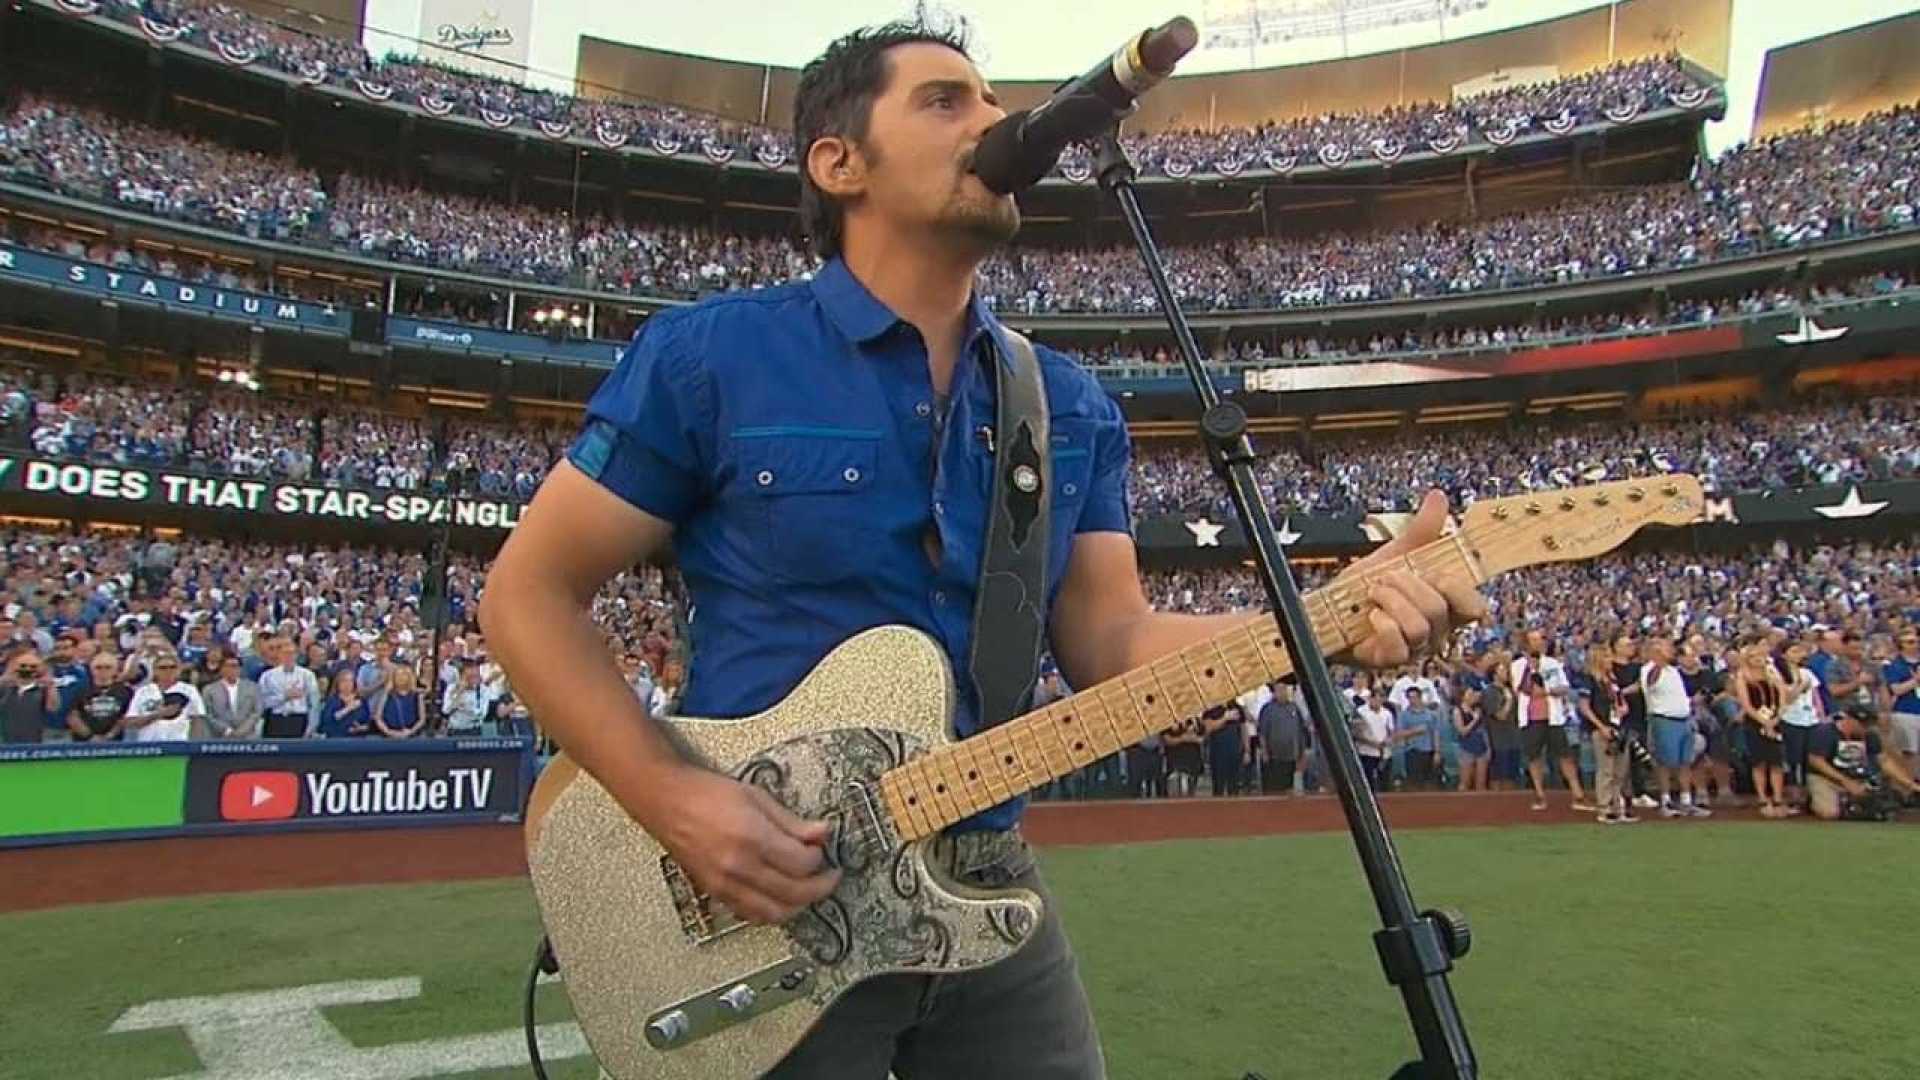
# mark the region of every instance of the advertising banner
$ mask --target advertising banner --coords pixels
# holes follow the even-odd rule
[[[25,838],[51,835],[154,830],[180,827],[183,821],[181,793],[188,759],[163,753],[156,744],[94,747],[85,746],[61,747],[0,746],[0,846]]]
[[[19,745],[0,747],[0,847],[177,834],[502,822],[520,821],[533,777],[531,741],[517,738],[427,739],[396,742],[376,739],[342,740]]]
[[[432,322],[396,316],[388,321],[388,342],[398,348],[421,348],[430,350],[526,357],[539,357],[611,367],[617,363],[626,343],[601,340],[566,338],[556,340],[542,335],[514,333],[461,324]]]
[[[0,242],[0,277],[35,282],[66,290],[113,297],[211,316],[262,324],[296,326],[346,332],[347,315],[333,306],[215,287],[59,257]]]
[[[364,741],[212,743],[188,760],[183,818],[188,825],[328,821],[349,824],[405,819],[432,823],[465,818],[516,820],[522,803],[521,774],[527,742],[513,739],[411,740],[402,744]]]
[[[66,460],[0,455],[0,495],[20,494],[81,499],[96,503],[132,504],[394,524],[439,524],[451,514],[455,526],[505,530],[516,526],[524,504],[499,500],[449,498],[416,491],[347,488],[259,478],[213,476],[180,470]]]
[[[423,0],[418,39],[428,45],[423,58],[435,63],[494,77],[521,81],[525,74],[514,70],[526,67],[531,25],[532,0]]]

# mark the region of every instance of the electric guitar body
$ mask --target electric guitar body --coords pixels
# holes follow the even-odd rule
[[[733,720],[672,719],[662,721],[686,757],[761,788],[803,817],[829,819],[835,827],[828,858],[844,872],[836,893],[783,927],[749,926],[704,900],[667,855],[593,778],[561,756],[548,765],[533,793],[527,822],[529,866],[546,927],[581,1026],[601,1063],[613,1076],[692,1080],[758,1076],[778,1062],[841,994],[863,979],[888,972],[945,973],[981,967],[1011,955],[1040,922],[1041,900],[1031,891],[984,892],[955,883],[924,857],[927,840],[900,842],[877,801],[877,783],[890,769],[950,741],[953,681],[945,655],[931,638],[912,628],[893,626],[869,630],[842,643],[779,705],[757,716]]]

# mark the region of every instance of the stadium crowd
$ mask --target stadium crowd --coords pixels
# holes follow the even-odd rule
[[[1362,233],[1270,238],[1165,248],[1170,280],[1182,305],[1197,310],[1292,307],[1437,296],[1673,269],[1764,251],[1914,225],[1920,110],[1904,107],[1853,123],[1780,135],[1732,149],[1681,184],[1574,194],[1556,205],[1484,218]],[[409,263],[618,292],[687,295],[777,283],[810,273],[814,262],[786,238],[737,235],[657,224],[573,219],[558,211],[414,190],[347,174],[326,181],[306,167],[130,124],[101,111],[29,95],[0,122],[0,176],[251,235],[296,240]],[[1156,306],[1131,249],[1067,250],[1015,247],[984,266],[981,295],[1000,311],[1142,313]]]
[[[737,122],[687,109],[608,94],[580,97],[393,54],[380,60],[352,41],[293,28],[221,3],[204,0],[100,0],[98,11],[124,22],[142,23],[233,59],[263,63],[303,80],[353,88],[371,98],[419,106],[427,111],[602,139],[615,145],[629,142],[677,151],[699,149],[719,159],[745,151],[777,166],[792,160],[791,134],[774,126]],[[1125,136],[1125,146],[1143,169],[1175,177],[1190,171],[1230,173],[1294,162],[1396,159],[1403,153],[1456,148],[1470,141],[1512,138],[1667,108],[1704,105],[1710,85],[1691,73],[1676,54],[1635,59],[1547,81],[1503,88],[1442,104],[1423,101],[1370,112],[1324,114],[1242,128],[1169,130]],[[1086,163],[1083,155],[1068,155],[1061,172],[1077,176]]]
[[[475,556],[453,553],[448,570],[449,623],[436,652],[419,612],[428,562],[421,552],[346,545],[284,545],[188,536],[9,530],[0,546],[0,669],[0,709],[8,741],[371,736],[394,737],[528,730],[508,683],[471,623],[486,568]],[[610,650],[665,703],[678,685],[676,579],[655,568],[623,572],[598,595],[593,610]],[[421,700],[434,686],[436,659],[442,696],[437,708]],[[32,680],[17,677],[23,665],[35,671]]]
[[[1648,552],[1515,571],[1488,585],[1490,615],[1419,665],[1383,673],[1337,670],[1367,777],[1378,787],[1484,789],[1532,784],[1536,810],[1549,810],[1549,769],[1558,770],[1570,808],[1616,824],[1652,807],[1669,817],[1708,817],[1715,802],[1759,805],[1763,816],[1836,815],[1849,805],[1836,789],[1821,801],[1823,726],[1865,724],[1883,750],[1876,763],[1897,799],[1920,806],[1911,778],[1920,755],[1920,550],[1906,543],[1793,549],[1784,541],[1740,553]],[[207,538],[13,529],[0,540],[0,719],[6,742],[375,737],[538,733],[469,617],[475,612],[485,564],[464,554],[449,560],[449,625],[436,650],[419,614],[426,560],[420,553],[349,546],[279,545]],[[1253,691],[1044,787],[1039,798],[1076,798],[1295,793],[1324,786],[1308,716],[1292,687],[1283,683]],[[594,618],[635,694],[657,712],[672,712],[685,674],[677,579],[649,568],[621,574],[594,601]],[[1261,591],[1247,571],[1150,571],[1143,582],[1156,608],[1199,613],[1254,610]],[[1662,745],[1665,725],[1685,724],[1683,761],[1657,751],[1657,777],[1633,775],[1614,742]],[[1035,705],[1069,693],[1049,662]],[[1329,573],[1313,566],[1302,575],[1310,588]]]
[[[1458,503],[1533,490],[1675,471],[1694,473],[1714,492],[1908,478],[1920,475],[1920,394],[1902,387],[1873,397],[1825,395],[1776,408],[1738,412],[1679,413],[1624,423],[1618,418],[1540,421],[1401,433],[1256,439],[1257,475],[1271,505],[1282,512],[1343,513],[1409,510],[1427,487],[1439,487]],[[573,435],[567,426],[531,421],[509,424],[450,418],[442,424],[341,403],[256,395],[229,390],[191,390],[0,361],[0,442],[48,456],[150,466],[182,466],[210,472],[378,489],[441,490],[450,469],[459,469],[465,493],[524,501]],[[1136,516],[1232,513],[1200,450],[1182,442],[1142,442],[1135,450],[1129,493]]]
[[[0,444],[47,456],[134,465],[182,467],[212,473],[375,489],[442,490],[453,470],[460,470],[464,494],[528,500],[571,433],[533,421],[509,425],[466,420],[455,426],[324,401],[255,395],[231,389],[187,390],[78,371],[61,371],[0,359]]]

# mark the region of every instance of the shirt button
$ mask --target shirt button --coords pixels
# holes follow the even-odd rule
[[[1077,486],[1069,482],[1063,486],[1063,494],[1067,496],[1072,496],[1077,494]]]
[[[856,483],[860,480],[861,474],[859,469],[855,467],[847,467],[843,473],[843,477],[847,483],[851,484]]]
[[[936,604],[945,604],[947,599],[947,594],[942,590],[936,590],[933,594],[933,598]]]
[[[935,501],[933,504],[933,510],[936,516],[944,516],[944,503],[941,501]]]
[[[762,470],[756,476],[756,483],[761,487],[769,486],[773,483],[774,477],[773,473],[769,470]]]
[[[922,401],[917,403],[914,408],[916,415],[924,418],[930,416],[932,411],[930,402]]]

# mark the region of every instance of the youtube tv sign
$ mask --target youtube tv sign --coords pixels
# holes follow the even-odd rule
[[[527,747],[523,739],[413,740],[402,745],[361,741],[205,743],[188,763],[184,818],[187,824],[264,827],[416,823],[519,820],[529,780]]]
[[[298,813],[298,777],[290,772],[249,772],[228,773],[222,780],[220,795],[220,818],[227,821],[254,821],[292,818]]]

